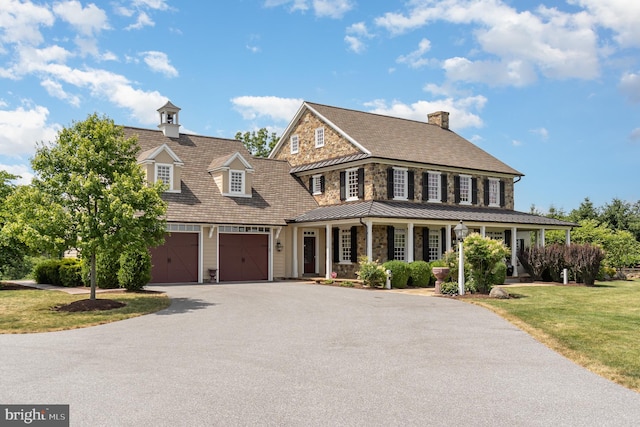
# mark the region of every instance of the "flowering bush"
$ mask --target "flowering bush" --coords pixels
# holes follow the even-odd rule
[[[359,269],[356,273],[359,279],[363,281],[366,286],[373,287],[382,287],[386,281],[386,273],[384,268],[376,261],[369,261],[368,257],[362,256],[359,260]]]
[[[474,280],[479,292],[484,293],[488,293],[494,284],[493,281],[501,276],[501,274],[496,274],[498,269],[497,263],[504,263],[505,258],[509,255],[509,250],[502,241],[492,239],[484,237],[477,233],[473,233],[466,237],[464,241],[464,252],[465,260],[469,265],[471,269],[471,276]]]

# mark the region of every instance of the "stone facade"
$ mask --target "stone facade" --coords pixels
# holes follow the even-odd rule
[[[299,147],[297,154],[291,154],[290,140],[285,140],[279,151],[276,153],[275,158],[281,160],[286,160],[293,166],[308,164],[328,159],[341,157],[361,153],[356,147],[321,121],[311,112],[307,111],[297,122],[289,135],[297,135]],[[324,146],[316,149],[315,138],[315,130],[319,128],[324,128]]]

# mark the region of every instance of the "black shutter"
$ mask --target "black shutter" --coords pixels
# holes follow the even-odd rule
[[[422,200],[424,201],[428,201],[429,197],[428,196],[428,175],[430,175],[426,172],[425,171],[422,175]]]
[[[441,243],[440,241],[441,249],[441,254],[443,254],[446,252],[447,244],[447,231],[445,227],[444,227],[442,228],[441,229]]]
[[[460,203],[460,176],[456,175],[454,178],[454,185],[455,199],[455,203],[458,204]]]
[[[387,171],[387,195],[388,199],[393,199],[394,195],[394,185],[393,172],[393,168],[388,168]]]
[[[359,168],[357,172],[358,182],[358,198],[360,199],[364,199],[364,168]]]
[[[320,179],[320,189],[321,193],[324,193],[325,191],[325,178],[323,174],[319,179]]]
[[[477,178],[473,178],[471,179],[472,189],[472,204],[475,205],[478,203],[477,198],[478,187],[477,184]]]
[[[506,206],[505,195],[505,182],[502,180],[501,179],[499,183],[500,193],[500,205],[501,207],[505,207]]]
[[[351,252],[350,261],[354,263],[357,263],[358,259],[357,248],[358,248],[357,241],[357,226],[352,226],[350,232],[351,230]]]
[[[340,236],[340,232],[338,228],[334,228],[332,229],[333,239],[333,262],[336,263],[340,262],[340,241],[339,243]]]
[[[489,206],[490,202],[490,188],[489,190],[490,183],[489,179],[485,179],[484,182],[484,202],[485,206]]]
[[[309,184],[308,188],[310,193],[313,194],[313,187],[314,179],[315,178],[311,177],[309,179]]]
[[[447,174],[442,172],[441,177],[441,201],[443,202],[447,202],[448,198],[448,189]]]
[[[423,242],[423,260],[428,262],[430,261],[429,256],[429,229],[428,227],[424,227],[422,232]]]
[[[387,256],[388,260],[393,260],[394,258],[395,249],[394,244],[394,240],[395,230],[393,226],[387,226],[387,234],[388,252]]]
[[[408,171],[407,173],[408,187],[408,199],[410,200],[414,200],[415,192],[415,184],[414,179],[415,181],[415,176],[414,171]]]
[[[346,172],[342,171],[341,173],[340,171],[340,200],[342,201],[346,200]]]
[[[505,242],[504,242],[507,247],[511,248],[512,232],[511,230],[505,230],[504,235]]]

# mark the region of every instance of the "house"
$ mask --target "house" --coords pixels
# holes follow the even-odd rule
[[[183,134],[179,132],[179,108],[169,102],[158,110],[160,117],[159,131],[125,128],[128,136],[137,135],[141,149],[138,159],[150,183],[161,179],[169,186],[163,198],[168,202],[166,243],[152,250],[152,282],[200,282],[209,279],[209,269],[217,270],[216,281],[266,280],[307,275],[330,277],[333,271],[340,277],[355,277],[358,258],[363,255],[382,262],[392,258],[406,261],[439,259],[455,242],[453,228],[461,221],[473,231],[504,241],[512,248],[511,263],[516,266],[516,248],[528,243],[531,231],[537,234],[537,242],[544,242],[545,230],[565,230],[568,242],[572,223],[514,211],[514,187],[523,175],[450,130],[448,112],[435,112],[422,122],[304,102],[286,129],[268,159],[253,157],[239,141]]]

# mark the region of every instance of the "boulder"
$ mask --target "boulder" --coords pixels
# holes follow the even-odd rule
[[[504,299],[508,299],[509,298],[509,294],[507,291],[500,287],[493,287],[488,295],[492,298]]]

